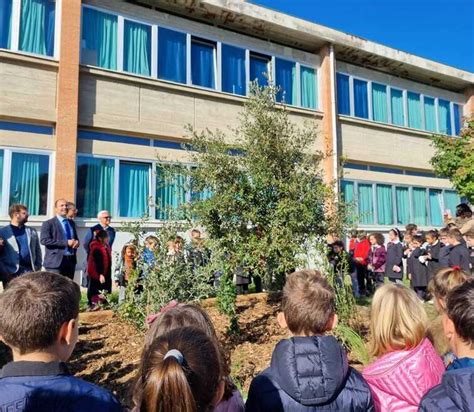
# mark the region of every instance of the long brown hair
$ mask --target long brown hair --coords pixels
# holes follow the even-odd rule
[[[217,344],[200,329],[188,327],[171,330],[168,334],[159,337],[144,349],[134,391],[134,401],[141,412],[203,412],[209,410],[216,394],[222,377],[222,372],[220,366],[220,356]],[[175,356],[168,356],[171,350],[179,351],[183,358],[182,362]]]

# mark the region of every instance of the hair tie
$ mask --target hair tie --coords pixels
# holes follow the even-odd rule
[[[455,266],[453,266],[452,269],[455,270],[461,270],[461,267],[457,265]]]
[[[181,366],[183,365],[184,359],[183,355],[182,354],[179,350],[174,349],[170,349],[165,355],[163,359],[163,361],[170,357],[174,357]]]

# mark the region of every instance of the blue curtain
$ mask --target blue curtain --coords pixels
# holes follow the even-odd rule
[[[442,226],[443,222],[443,214],[442,210],[443,198],[442,191],[440,190],[430,189],[429,192],[430,219],[431,226]]]
[[[77,188],[76,195],[78,212],[79,216],[86,217],[95,217],[100,210],[108,210],[112,213],[113,209],[115,188],[114,190],[114,160],[78,156]]]
[[[301,106],[307,108],[316,109],[318,105],[318,92],[316,71],[314,69],[302,66],[301,67],[300,79],[301,81]]]
[[[156,186],[156,218],[160,220],[179,219],[181,216],[178,209],[186,201],[186,180],[185,176],[179,173],[172,174],[164,172],[162,168],[158,166],[156,172],[157,181]]]
[[[393,206],[392,187],[389,185],[376,185],[376,192],[377,200],[376,198],[377,210],[378,224],[385,225],[393,225]]]
[[[124,56],[123,69],[128,72],[146,76],[151,76],[151,26],[125,20],[124,25]]]
[[[412,128],[421,129],[422,127],[421,104],[420,95],[412,92],[407,92],[408,107],[408,126]]]
[[[49,157],[44,155],[17,153],[12,153],[12,161],[10,183],[10,198],[9,204],[21,203],[27,206],[31,215],[42,215],[46,214],[47,205],[48,183],[48,175]]]
[[[426,189],[422,188],[412,188],[413,208],[413,223],[420,225],[426,225],[427,223],[426,193]]]
[[[268,67],[269,63],[269,59],[264,57],[255,56],[251,55],[250,58],[250,80],[253,81],[257,80],[259,87],[263,87],[268,85],[268,78],[269,72]]]
[[[372,83],[372,96],[373,116],[373,120],[376,121],[388,123],[387,97],[387,87],[384,85],[376,83]]]
[[[454,121],[455,135],[458,136],[460,135],[461,126],[462,118],[460,106],[457,104],[453,104],[454,114]]]
[[[401,225],[405,225],[410,223],[410,208],[409,191],[409,187],[396,187],[396,196],[397,218],[397,224]]]
[[[44,55],[53,56],[54,52],[54,40],[55,2],[51,0],[22,0],[21,5],[20,28],[20,36],[19,49],[27,52]]]
[[[451,191],[445,190],[444,193],[444,209],[448,209],[451,213],[452,216],[454,216],[456,212],[456,206],[460,203],[460,199],[456,192],[455,191]]]
[[[82,34],[81,63],[88,64],[112,70],[117,70],[117,16],[101,12],[87,7],[82,7]]]
[[[162,79],[182,83],[186,83],[186,35],[187,34],[159,27],[158,30],[158,77]]]
[[[439,133],[450,135],[451,133],[451,128],[450,107],[450,103],[447,101],[440,99],[439,98],[438,105]]]
[[[355,116],[362,118],[368,119],[369,115],[368,114],[368,95],[367,82],[359,79],[354,79],[354,108]]]
[[[403,126],[404,124],[404,119],[403,98],[403,91],[395,89],[391,89],[391,104],[392,124]]]
[[[191,66],[192,84],[209,88],[215,88],[215,80],[214,57],[215,45],[213,44],[199,42],[193,40],[191,48]]]
[[[275,76],[276,86],[280,89],[275,97],[278,102],[283,102],[290,105],[297,105],[296,88],[296,67],[295,63],[285,60],[277,58],[275,61]]]
[[[427,97],[425,95],[424,100],[425,123],[425,129],[428,131],[435,132],[437,131],[436,126],[436,120],[435,101],[433,98]]]
[[[242,95],[246,95],[245,55],[245,50],[243,49],[223,44],[222,47],[222,90],[225,92]]]
[[[4,169],[3,171],[4,157],[4,151],[2,150],[0,150],[0,203],[3,196],[3,178]]]
[[[0,0],[0,48],[11,48],[11,22],[12,4],[12,0]]]
[[[119,185],[119,215],[122,217],[141,217],[148,214],[148,202],[150,194],[149,185],[149,177],[150,165],[141,163],[125,162],[120,162]]]
[[[371,184],[364,184],[358,183],[358,203],[359,223],[364,224],[374,224],[373,194],[373,189]]]
[[[349,81],[349,77],[343,74],[337,73],[337,99],[338,113],[345,115],[350,115],[350,102]]]

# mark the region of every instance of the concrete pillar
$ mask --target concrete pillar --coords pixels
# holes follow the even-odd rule
[[[464,107],[463,113],[463,117],[467,120],[472,119],[474,119],[474,86],[472,86],[465,90],[465,95],[467,99],[467,103]]]
[[[77,140],[78,112],[79,71],[81,0],[62,0],[59,67],[57,84],[56,129],[56,160],[54,178],[54,199],[63,198],[74,202],[75,196],[75,187]]]

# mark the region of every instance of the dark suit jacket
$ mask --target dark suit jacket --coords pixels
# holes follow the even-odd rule
[[[64,254],[67,249],[67,239],[62,224],[56,216],[44,222],[43,223],[41,229],[41,244],[45,246],[45,253],[43,265],[46,269],[49,268],[56,269],[60,267]],[[77,232],[75,224],[73,220],[69,219],[68,221],[73,231],[73,239],[78,240]],[[75,260],[76,258],[76,249],[73,249]]]

